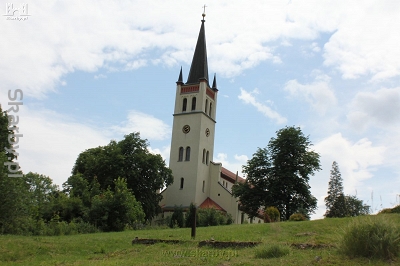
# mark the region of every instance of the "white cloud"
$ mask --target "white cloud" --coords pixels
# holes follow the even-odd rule
[[[59,85],[67,74],[76,71],[94,72],[101,68],[134,70],[152,63],[173,66],[182,62],[190,63],[199,26],[200,15],[199,9],[193,6],[202,6],[202,1],[194,1],[192,6],[180,1],[172,3],[158,0],[126,2],[93,1],[89,0],[83,1],[73,0],[66,3],[58,2],[50,4],[46,1],[39,0],[29,5],[30,18],[23,22],[0,20],[0,33],[5,39],[0,45],[1,91],[23,88],[27,96],[43,97]],[[232,77],[267,60],[276,63],[282,62],[280,56],[274,52],[275,41],[284,46],[290,45],[292,39],[315,40],[322,33],[334,33],[324,47],[325,64],[339,69],[345,78],[353,78],[363,75],[372,75],[373,79],[379,80],[400,75],[400,50],[396,48],[399,42],[400,20],[399,12],[400,3],[393,1],[352,1],[352,3],[332,1],[318,1],[314,0],[295,2],[253,0],[245,2],[235,1],[213,3],[207,10],[207,20],[206,27],[210,66],[223,76]],[[313,41],[310,48],[317,53],[320,48]],[[158,49],[163,52],[153,53],[153,49]],[[170,16],[178,13],[186,16]],[[189,19],[197,16],[199,19]]]
[[[170,137],[171,129],[169,125],[165,124],[162,120],[158,119],[151,115],[146,114],[138,111],[130,111],[128,115],[128,121],[124,122],[122,126],[113,126],[112,129],[119,133],[128,134],[134,132],[140,132],[140,137],[150,140],[163,140]]]
[[[103,133],[95,128],[82,124],[67,117],[48,110],[42,110],[38,111],[24,106],[19,114],[20,117],[19,130],[23,136],[19,145],[20,153],[19,159],[22,170],[26,173],[30,171],[46,175],[53,179],[53,182],[60,185],[67,180],[71,173],[75,161],[80,153],[87,149],[108,144],[110,139]]]
[[[389,128],[398,127],[400,123],[400,86],[399,88],[387,89],[380,89],[375,92],[359,92],[351,103],[351,110],[348,116],[349,121],[352,127],[358,129],[364,129],[370,126]]]
[[[238,175],[242,177],[244,177],[243,173],[242,172],[242,166],[246,164],[248,160],[248,157],[245,155],[236,155],[234,156],[234,160],[233,162],[228,159],[228,155],[225,153],[218,153],[216,158],[216,162],[218,162],[222,163],[222,166],[230,171],[234,173],[238,172]]]
[[[321,115],[325,114],[327,110],[333,106],[335,106],[337,101],[333,91],[330,86],[330,77],[324,74],[320,74],[316,77],[315,81],[309,84],[301,84],[296,80],[292,80],[288,81],[285,85],[284,90],[289,92],[292,97],[296,97],[296,101],[299,98],[303,98],[310,103],[313,108]]]
[[[287,119],[275,111],[273,110],[268,106],[257,101],[254,95],[259,93],[257,89],[252,92],[248,92],[240,87],[241,93],[238,97],[241,100],[246,104],[249,104],[255,107],[256,107],[257,111],[258,111],[268,118],[272,119],[273,120],[279,124],[283,124],[287,122]]]

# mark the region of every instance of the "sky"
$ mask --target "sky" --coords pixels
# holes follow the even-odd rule
[[[10,108],[8,92],[15,93],[19,88],[23,93],[22,105],[18,111],[20,140],[18,161],[25,173],[31,171],[49,176],[60,187],[68,178],[78,155],[87,149],[109,144],[110,140],[118,141],[131,132],[140,132],[141,137],[148,140],[150,152],[162,154],[168,166],[176,84],[181,66],[186,81],[201,23],[204,3],[206,7],[205,26],[210,77],[217,75],[218,95],[214,156],[213,160],[233,172],[240,171],[259,147],[264,148],[279,129],[289,126],[299,127],[312,143],[312,149],[320,154],[322,170],[310,177],[311,192],[318,200],[318,208],[312,219],[323,218],[332,162],[337,161],[342,176],[345,194],[354,195],[370,206],[373,213],[400,204],[400,2],[396,0],[325,1],[321,0],[277,1],[198,1],[111,1],[91,0],[13,2],[0,0],[0,82],[0,103],[4,111]],[[21,3],[27,4],[23,10]]]

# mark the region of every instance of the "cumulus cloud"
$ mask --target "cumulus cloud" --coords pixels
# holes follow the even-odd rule
[[[202,6],[202,2],[196,0],[193,5],[185,5],[181,1],[170,3],[161,0],[124,2],[95,1],[91,0],[82,1],[74,0],[64,3],[59,2],[51,4],[39,0],[29,4],[30,18],[23,22],[0,20],[0,33],[6,40],[0,43],[1,90],[24,88],[26,94],[35,97],[45,97],[47,93],[59,86],[66,75],[75,71],[95,72],[100,69],[133,71],[150,64],[164,64],[168,66],[185,63],[190,63],[199,26],[199,21],[191,18],[198,16],[200,21],[200,11],[192,6]],[[393,1],[357,1],[339,3],[335,1],[308,1],[294,2],[253,0],[249,2],[234,1],[213,3],[207,11],[207,20],[206,27],[210,66],[223,76],[232,77],[265,61],[281,63],[280,55],[275,52],[276,43],[287,47],[293,39],[311,40],[311,50],[318,53],[320,48],[314,41],[323,33],[333,33],[323,49],[326,65],[336,67],[347,78],[354,78],[363,75],[370,75],[376,80],[400,75],[400,50],[396,48],[399,42],[400,20],[399,12],[400,3]],[[186,16],[170,16],[178,13]],[[153,53],[158,48],[161,52]],[[313,12],[309,12],[312,5]]]
[[[394,88],[390,89],[384,88],[385,89],[380,89],[375,92],[359,92],[355,97],[351,104],[351,110],[348,116],[348,119],[353,128],[360,129],[364,129],[370,126],[377,126],[387,128],[391,128],[400,124],[400,88]]]
[[[254,95],[260,93],[257,89],[252,92],[248,92],[245,90],[241,88],[241,94],[237,97],[241,100],[246,104],[249,104],[253,106],[257,109],[257,111],[261,113],[268,118],[269,118],[276,121],[275,122],[279,124],[283,124],[287,122],[287,119],[279,114],[279,113],[273,110],[268,106],[257,101]]]
[[[337,100],[335,96],[334,92],[330,86],[330,77],[323,74],[319,74],[315,79],[315,81],[309,84],[301,84],[296,80],[289,80],[285,85],[284,90],[289,92],[292,97],[301,98],[305,99],[320,115],[324,115],[328,109],[336,104]]]
[[[127,120],[120,126],[113,126],[112,129],[117,132],[124,134],[128,134],[134,132],[140,132],[140,137],[150,140],[163,140],[170,137],[171,131],[170,126],[166,124],[161,120],[151,115],[146,114],[138,111],[133,110],[129,112]]]
[[[78,155],[86,149],[108,144],[111,138],[97,128],[82,124],[68,117],[49,110],[35,110],[24,106],[19,114],[20,117],[19,130],[23,136],[19,145],[20,155],[18,159],[22,169],[25,173],[29,171],[35,172],[46,175],[53,179],[54,183],[60,185],[68,179]]]

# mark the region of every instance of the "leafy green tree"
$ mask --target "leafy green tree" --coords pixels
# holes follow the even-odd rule
[[[31,207],[31,213],[36,220],[38,220],[42,218],[46,209],[50,203],[51,195],[55,192],[59,190],[56,185],[52,183],[52,181],[49,177],[39,174],[30,172],[24,175],[24,180],[28,187],[29,191],[29,196],[30,202],[29,206]]]
[[[346,195],[345,197],[344,195],[344,200],[346,207],[346,216],[354,217],[357,216],[364,215],[368,215],[370,212],[370,206],[367,205],[363,203],[363,201],[359,199],[355,196]]]
[[[93,196],[92,206],[90,213],[91,222],[104,231],[123,231],[126,225],[133,226],[138,223],[143,223],[144,221],[145,214],[139,202],[137,202],[135,198],[127,187],[126,179],[118,178],[114,181],[114,189],[109,188],[100,195]]]
[[[304,210],[308,213],[313,213],[317,207],[317,199],[310,193],[309,179],[316,171],[320,170],[319,154],[311,150],[312,145],[308,137],[304,136],[300,128],[292,127],[287,127],[277,131],[277,137],[270,140],[267,148],[262,149],[258,148],[257,152],[252,157],[243,168],[243,172],[247,174],[247,178],[245,184],[236,184],[233,189],[233,194],[241,199],[240,200],[243,209],[247,210],[250,217],[255,216],[258,209],[263,206],[276,206],[280,212],[282,220],[288,220],[291,214]]]
[[[325,198],[326,212],[324,216],[329,218],[332,217],[345,217],[347,213],[343,188],[343,183],[339,167],[335,160],[332,164],[332,168],[330,172],[330,180],[328,186],[328,196]]]
[[[131,189],[136,198],[142,205],[146,215],[146,219],[152,219],[160,210],[159,203],[163,197],[157,191],[173,183],[172,171],[165,165],[165,162],[160,155],[151,154],[148,150],[148,145],[147,140],[140,139],[139,133],[131,133],[119,142],[111,141],[109,145],[86,150],[79,155],[73,168],[72,174],[76,176],[79,172],[90,184],[96,178],[102,190],[107,189],[108,186],[114,187],[113,180],[119,177],[126,178],[129,190]]]

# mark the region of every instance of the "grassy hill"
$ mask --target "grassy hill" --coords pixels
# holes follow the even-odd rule
[[[16,236],[4,235],[0,236],[0,265],[318,265],[399,265],[400,261],[371,260],[364,258],[350,258],[340,255],[337,248],[346,227],[355,220],[384,218],[400,225],[400,214],[383,215],[352,218],[338,218],[301,222],[286,222],[266,224],[255,224],[222,226],[197,228],[196,240],[190,240],[190,228],[178,229],[160,229],[129,231],[113,233],[103,233],[79,235],[47,237],[27,236]],[[259,246],[251,248],[231,248],[219,249],[208,247],[198,247],[199,241],[212,239],[216,241],[258,241],[262,242]],[[280,258],[262,259],[255,258],[255,251],[274,244],[289,247],[289,254]],[[132,245],[131,241],[136,237],[170,240],[182,240],[179,244],[159,243],[152,245]]]

